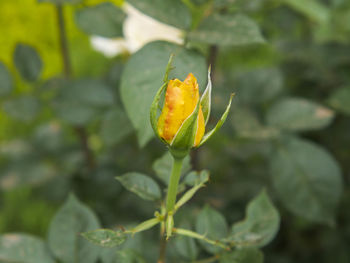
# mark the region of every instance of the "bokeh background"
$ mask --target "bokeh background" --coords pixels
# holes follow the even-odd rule
[[[202,92],[206,84],[207,65],[212,65],[213,90],[212,115],[208,126],[213,126],[220,117],[232,92],[236,94],[228,119],[220,132],[205,145],[192,153],[189,166],[194,170],[210,170],[210,183],[195,196],[178,220],[187,226],[196,229],[196,218],[206,203],[225,217],[228,225],[243,219],[247,203],[262,190],[266,190],[281,216],[280,229],[274,240],[262,249],[266,263],[350,262],[350,198],[349,186],[350,152],[350,2],[346,0],[173,0],[113,0],[0,0],[0,262],[40,263],[45,262],[73,262],[52,252],[58,261],[16,258],[9,248],[9,233],[21,233],[31,243],[53,247],[52,228],[54,216],[72,193],[93,212],[99,223],[94,225],[110,228],[133,225],[152,216],[159,203],[143,200],[124,189],[115,177],[133,171],[149,175],[164,189],[164,175],[169,167],[169,156],[164,156],[167,148],[154,138],[150,129],[148,110],[153,97],[161,82],[170,53],[175,53],[175,68],[171,76],[183,79],[190,70],[196,75]],[[155,230],[130,239],[117,256],[109,252],[87,262],[156,262],[159,236]],[[169,262],[193,262],[210,256],[210,252],[194,241],[172,241],[168,246]]]

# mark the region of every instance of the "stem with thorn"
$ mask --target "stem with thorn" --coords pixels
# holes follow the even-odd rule
[[[161,229],[160,251],[159,258],[157,263],[165,263],[166,250],[167,240],[171,235],[172,230],[173,218],[174,211],[176,199],[178,188],[178,184],[180,179],[182,166],[184,160],[182,159],[173,158],[173,164],[172,171],[168,187],[168,190],[166,202],[166,213],[167,217],[165,225]]]
[[[57,21],[59,37],[60,50],[62,59],[64,76],[67,79],[71,79],[73,74],[72,73],[72,69],[69,52],[67,37],[66,28],[64,19],[63,8],[62,4],[56,4]],[[77,125],[74,129],[80,140],[81,146],[84,153],[85,159],[88,166],[92,171],[95,167],[95,159],[91,150],[88,144],[88,136],[85,128]]]

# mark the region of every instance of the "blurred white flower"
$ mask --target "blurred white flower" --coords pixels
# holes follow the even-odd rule
[[[118,54],[128,51],[127,45],[125,40],[121,38],[119,39],[114,39],[106,38],[98,36],[92,36],[90,39],[91,44],[94,49],[102,53],[107,57],[112,57]]]
[[[131,53],[135,52],[147,43],[157,40],[165,40],[179,44],[183,44],[183,33],[181,30],[166,24],[160,22],[142,13],[128,3],[123,5],[123,9],[127,15],[127,17],[124,22],[123,27],[124,38],[106,38],[98,36],[92,36],[90,39],[92,47],[103,54],[108,57],[112,57],[116,55],[127,51]]]

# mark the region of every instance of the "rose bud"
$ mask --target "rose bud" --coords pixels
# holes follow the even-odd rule
[[[177,79],[172,80],[168,80],[168,75],[171,68],[172,56],[171,56],[167,67],[163,85],[158,91],[152,104],[150,114],[151,124],[154,131],[158,138],[168,145],[174,158],[184,158],[189,152],[192,147],[199,147],[204,143],[222,126],[226,119],[231,105],[233,94],[231,94],[229,103],[224,113],[219,121],[213,129],[204,135],[206,125],[209,119],[211,103],[211,90],[210,67],[208,71],[208,84],[200,100],[197,80],[193,74],[189,73],[187,77],[183,82]],[[157,113],[159,107],[159,103],[162,93],[166,88],[164,105],[158,120]]]

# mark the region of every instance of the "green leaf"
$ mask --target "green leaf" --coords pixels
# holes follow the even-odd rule
[[[116,179],[128,190],[136,194],[140,197],[147,200],[159,200],[161,197],[161,192],[159,187],[157,183],[151,178],[147,176],[140,173],[134,172],[129,172],[131,173],[127,173],[122,176],[117,176]]]
[[[245,219],[233,225],[231,233],[227,240],[233,243],[231,244],[238,247],[247,247],[252,246],[261,247],[267,245],[275,236],[279,228],[280,219],[279,214],[275,207],[274,207],[265,191],[263,191],[249,203],[247,207]]]
[[[326,150],[315,144],[308,141],[291,137],[281,138],[281,141],[276,145],[276,149],[270,160],[270,166],[273,185],[279,197],[287,209],[289,209],[292,213],[316,222],[326,223],[330,224],[334,222],[335,211],[342,191],[342,182],[340,169],[338,164],[330,154]]]
[[[196,225],[196,231],[200,234],[204,235],[208,238],[214,240],[219,240],[227,236],[228,228],[227,223],[223,215],[207,205],[201,211],[197,216]],[[204,241],[200,240],[200,244],[202,245],[205,250],[213,254],[218,252],[223,249],[209,244]]]
[[[104,107],[112,105],[114,101],[114,96],[111,88],[101,81],[93,79],[81,79],[72,82],[65,87],[64,96],[68,97],[85,104],[90,106],[97,107]]]
[[[170,78],[175,78],[183,79],[191,72],[195,75],[202,86],[206,75],[206,65],[204,57],[196,52],[187,50],[181,46],[161,41],[157,41],[148,44],[131,56],[127,63],[122,75],[121,84],[121,97],[127,113],[137,133],[138,140],[140,146],[144,146],[154,135],[150,122],[149,115],[150,107],[159,87],[161,87],[165,68],[169,59],[170,54],[175,53],[173,66],[176,67],[170,73]]]
[[[197,171],[192,171],[185,177],[184,182],[186,185],[193,186],[200,185],[206,183],[209,179],[209,173],[207,170],[203,170],[199,172]]]
[[[281,72],[278,68],[263,68],[259,69],[251,70],[250,71],[238,73],[236,77],[235,85],[237,88],[237,95],[238,93],[237,100],[242,103],[250,105],[255,104],[259,104],[269,102],[282,92],[284,83],[283,76]]]
[[[166,185],[168,185],[170,177],[172,167],[173,163],[173,158],[169,152],[166,152],[163,156],[159,158],[154,162],[152,167],[156,174],[158,178],[162,180]],[[190,161],[191,161],[189,156],[186,156],[183,161],[182,169],[181,172],[182,176],[191,170],[191,165]]]
[[[241,249],[237,249],[231,252],[225,253],[221,255],[220,259],[220,263],[263,263],[264,259],[263,254],[259,249],[253,248],[245,248]]]
[[[96,229],[98,230],[87,231],[89,232],[82,233],[82,236],[91,242],[97,245],[104,247],[113,247],[121,245],[126,240],[126,236],[124,232],[120,230],[115,231],[107,229]]]
[[[334,112],[331,110],[323,106],[308,100],[301,98],[287,98],[279,101],[270,108],[267,113],[266,118],[267,124],[273,127],[278,128],[283,130],[296,131],[300,131],[321,129],[325,127],[330,124],[334,117]]]
[[[233,126],[237,134],[240,138],[249,139],[253,139],[264,140],[278,137],[281,133],[280,130],[274,127],[269,127],[263,126],[254,112],[247,107],[243,107],[236,104],[233,115],[230,119]]]
[[[97,35],[109,38],[118,37],[123,36],[123,27],[122,29],[123,22],[126,16],[123,11],[111,3],[105,2],[95,6],[83,8],[77,11],[75,15],[75,19],[77,24],[84,32],[88,34]]]
[[[0,262],[36,263],[54,263],[55,261],[52,257],[48,248],[44,241],[36,237],[25,234],[10,233],[12,234],[6,234],[0,235]]]
[[[230,99],[225,111],[218,122],[217,123],[215,127],[210,131],[205,134],[202,139],[200,143],[197,147],[199,147],[202,145],[214,135],[222,126],[226,120],[227,117],[231,106],[231,104],[234,94],[231,94]]]
[[[37,115],[40,109],[40,105],[38,100],[34,97],[29,95],[25,95],[20,97],[19,97],[6,101],[3,106],[3,110],[11,117],[18,120],[26,122],[32,121]]]
[[[145,259],[136,251],[132,249],[125,249],[117,251],[117,258],[116,262],[127,263],[146,263]]]
[[[189,11],[185,5],[181,1],[175,0],[127,0],[130,4],[139,10],[143,13],[161,22],[183,29],[189,29],[191,22],[191,16]]]
[[[85,124],[98,115],[100,109],[110,106],[114,103],[113,94],[109,86],[98,80],[90,79],[81,79],[66,83],[64,87],[62,87],[54,101],[54,110],[59,117],[71,124],[78,125]]]
[[[101,254],[100,257],[102,263],[116,263],[117,257],[117,251],[119,251],[115,248],[102,248]]]
[[[38,186],[42,185],[46,183],[54,177],[58,175],[57,168],[52,164],[48,162],[42,162],[38,159],[30,160],[32,159],[21,159],[21,158],[17,161],[15,161],[9,165],[8,165],[7,169],[2,170],[2,174],[0,178],[0,188],[7,190],[15,188],[21,186],[25,185]],[[18,154],[16,157],[18,158]]]
[[[59,100],[61,101],[55,101],[54,108],[55,106],[55,111],[58,117],[67,122],[74,125],[82,125],[86,124],[90,121],[97,115],[97,110],[87,105],[80,104],[74,103],[74,102],[70,100],[65,101]]]
[[[49,122],[42,123],[38,125],[34,132],[32,141],[30,143],[34,145],[31,147],[40,147],[41,150],[45,151],[54,152],[65,147],[64,137],[63,132],[63,126],[55,120],[51,119],[47,121]],[[55,166],[55,164],[50,162],[49,163],[45,162],[39,162],[36,164],[47,164]],[[57,167],[58,170],[61,170],[62,167]]]
[[[199,252],[196,244],[193,238],[181,235],[175,235],[174,242],[174,246],[177,252],[184,258],[188,260],[195,260],[197,257]],[[179,224],[179,227],[187,229],[191,229],[191,227],[188,221],[184,221]]]
[[[115,107],[110,110],[104,115],[101,126],[100,131],[100,135],[103,141],[109,146],[113,145],[121,141],[128,135],[133,131],[131,124],[124,111],[119,107]]]
[[[0,96],[6,95],[10,93],[13,87],[13,82],[10,73],[4,63],[0,62]]]
[[[314,0],[310,0],[306,1],[302,0],[283,0],[287,5],[299,12],[305,15],[309,18],[319,23],[326,23],[329,21],[330,17],[330,11],[325,5],[320,3],[320,1]]]
[[[40,75],[43,66],[42,61],[39,55],[36,50],[32,47],[28,45],[24,44],[17,44],[15,49],[14,56],[14,63],[17,69],[22,77],[23,78],[29,81],[33,81],[37,80]]]
[[[96,262],[100,252],[100,248],[86,240],[80,235],[81,232],[85,232],[96,229],[100,227],[98,220],[92,210],[80,202],[74,195],[70,195],[66,202],[59,210],[54,217],[50,225],[48,235],[48,240],[49,246],[54,255],[64,263],[73,263],[77,262],[92,263]]]
[[[346,114],[350,115],[350,87],[346,87],[337,90],[333,93],[328,102],[330,106],[334,107],[337,110],[345,114]]]
[[[220,45],[235,45],[235,46],[251,44],[264,43],[265,41],[257,25],[253,20],[246,16],[241,14],[227,14],[229,15],[215,14],[215,13],[203,20],[196,30],[189,33],[188,38],[191,40],[205,43],[209,44]]]

